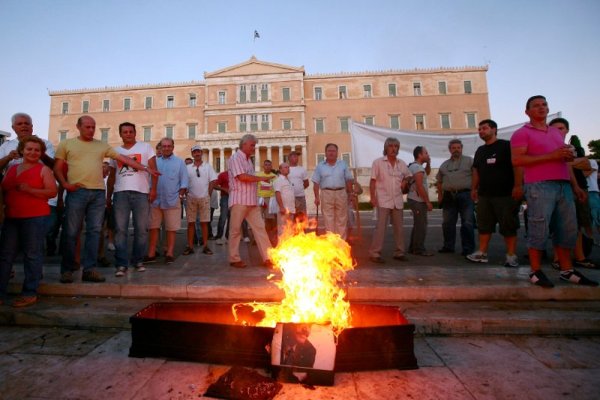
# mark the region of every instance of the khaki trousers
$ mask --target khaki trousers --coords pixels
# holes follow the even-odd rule
[[[321,207],[326,231],[338,234],[345,240],[347,234],[348,212],[348,198],[346,190],[321,190],[320,195]]]
[[[381,256],[386,227],[388,222],[388,217],[391,217],[392,223],[395,246],[393,256],[401,256],[405,254],[404,246],[403,227],[403,209],[393,209],[378,207],[377,212],[378,218],[371,246],[369,251],[370,257],[377,257]]]
[[[242,223],[245,218],[251,228],[263,262],[267,260],[268,256],[267,252],[270,247],[270,242],[265,229],[265,225],[261,213],[260,207],[256,206],[237,205],[233,205],[230,209],[229,237],[228,246],[230,262],[237,262],[242,261],[239,252],[239,245],[242,234]]]

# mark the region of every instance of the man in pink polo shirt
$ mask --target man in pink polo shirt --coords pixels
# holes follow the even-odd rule
[[[585,200],[585,193],[579,188],[568,163],[574,159],[574,154],[570,146],[566,145],[562,136],[557,128],[547,125],[546,120],[549,110],[545,96],[537,95],[527,100],[525,113],[529,116],[530,122],[515,132],[511,138],[512,162],[515,167],[523,167],[526,199],[528,207],[528,250],[531,268],[530,279],[531,283],[543,287],[550,288],[554,286],[541,270],[541,258],[549,232],[553,233],[552,237],[554,246],[557,252],[561,270],[560,279],[564,281],[587,286],[598,286],[598,283],[587,278],[573,268],[569,252],[575,245],[577,234],[577,227],[574,202],[574,194],[580,202]]]
[[[263,266],[272,267],[272,263],[268,256],[267,252],[270,246],[270,242],[265,229],[264,221],[261,215],[261,211],[257,203],[257,182],[270,182],[271,177],[259,177],[255,175],[254,166],[250,157],[255,153],[255,148],[258,141],[254,135],[246,134],[241,138],[239,148],[231,157],[228,162],[229,182],[229,203],[230,215],[229,254],[230,267],[243,268],[247,265],[242,261],[239,252],[239,244],[241,236],[241,228],[244,218],[251,227],[263,261]]]

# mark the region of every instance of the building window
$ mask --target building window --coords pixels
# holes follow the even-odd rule
[[[351,167],[351,154],[349,153],[342,153],[342,159],[346,164],[349,167]]]
[[[343,132],[349,132],[349,117],[341,117],[340,120],[340,131]]]
[[[367,125],[374,125],[374,117],[372,116],[365,116],[364,119],[364,123]]]
[[[89,111],[89,100],[84,100],[82,103],[82,113],[88,113]]]
[[[471,94],[472,92],[472,86],[471,81],[464,81],[464,92],[467,94]]]
[[[474,113],[466,113],[467,127],[467,128],[471,129],[475,129],[476,127],[476,114]]]
[[[422,114],[419,114],[415,115],[415,126],[416,130],[424,130],[425,128],[425,116]]]
[[[324,119],[320,118],[319,119],[315,119],[315,129],[316,133],[323,133],[324,131]]]
[[[196,107],[197,101],[197,99],[196,94],[192,94],[194,93],[190,94],[189,95],[189,102],[188,100],[189,107]]]
[[[397,92],[396,85],[395,83],[391,83],[389,84],[388,85],[388,92],[390,97],[395,97],[397,96]]]
[[[250,130],[253,131],[253,132],[258,131],[258,118],[257,114],[254,114],[250,115]]]
[[[150,142],[152,137],[152,128],[150,127],[145,127],[143,128],[144,140],[146,142]]]
[[[372,88],[370,84],[367,84],[363,85],[363,95],[365,98],[369,98],[372,97]]]
[[[103,102],[103,112],[109,112],[110,110],[110,100],[106,99],[104,99]]]
[[[393,129],[400,129],[400,122],[399,115],[390,115],[390,128]]]
[[[261,115],[261,130],[264,131],[268,131],[269,129],[269,116],[268,114],[265,114]]]
[[[244,103],[247,101],[246,98],[246,86],[244,85],[240,85],[239,96],[239,101],[240,103]]]
[[[450,129],[450,114],[440,114],[441,128],[444,129]]]
[[[267,84],[262,84],[261,87],[261,101],[264,102],[269,101],[269,85]]]
[[[340,85],[338,89],[339,95],[339,99],[346,99],[347,97],[347,90],[345,85],[341,86]]]
[[[447,85],[445,81],[439,81],[438,84],[438,91],[440,95],[446,95],[447,93]]]
[[[316,153],[316,158],[317,164],[321,163],[325,161],[325,154],[323,153]]]
[[[131,99],[129,98],[125,98],[124,100],[123,107],[124,111],[128,111],[131,110]]]
[[[107,128],[102,128],[101,131],[101,141],[106,142],[108,142],[109,133],[109,129]]]
[[[282,122],[282,129],[285,130],[291,130],[292,128],[292,120],[290,119],[283,119]]]
[[[317,100],[322,100],[322,88],[320,87],[314,87],[314,99]]]
[[[152,109],[153,103],[153,98],[151,96],[147,96],[146,98],[145,96],[145,110]]]
[[[253,84],[255,85],[250,85],[250,102],[257,102],[257,85]]]
[[[217,129],[218,133],[226,133],[227,129],[227,123],[225,122],[218,122],[217,125]]]
[[[413,82],[413,87],[414,95],[416,96],[420,96],[422,95],[421,88],[421,83],[419,82]]]
[[[174,107],[174,96],[167,96],[166,105],[167,109],[168,107],[169,109]]]
[[[246,115],[240,115],[239,118],[239,131],[241,132],[245,132],[247,129],[247,120]]]
[[[166,126],[165,129],[165,136],[172,139],[173,138],[173,134],[174,128],[173,126]]]
[[[224,105],[222,104],[226,104],[226,92],[224,91],[219,91],[218,94],[218,103]]]
[[[60,136],[60,141],[62,141],[66,140],[68,131],[64,130],[60,131],[59,130]]]
[[[290,89],[289,87],[285,87],[283,88],[282,89],[282,97],[283,101],[290,101],[291,99],[290,93]]]
[[[188,127],[188,138],[191,139],[195,139],[196,135],[196,130],[197,124],[189,124]]]
[[[69,103],[67,102],[62,102],[62,111],[61,111],[63,115],[66,114],[68,114],[69,110]]]

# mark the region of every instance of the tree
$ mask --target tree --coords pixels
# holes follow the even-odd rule
[[[591,158],[596,159],[600,159],[600,139],[596,139],[598,140],[591,140],[588,144],[589,154],[587,155]]]

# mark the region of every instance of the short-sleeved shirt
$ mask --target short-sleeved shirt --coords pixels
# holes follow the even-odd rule
[[[275,180],[273,185],[275,192],[280,192],[282,198],[282,202],[285,208],[291,213],[295,213],[295,197],[293,187],[289,178],[282,175],[279,175]]]
[[[215,181],[218,176],[210,164],[203,162],[199,167],[194,164],[190,164],[186,166],[189,180],[188,183],[188,196],[195,198],[203,198],[209,196],[209,188],[210,182]]]
[[[587,177],[588,189],[589,192],[599,192],[598,177],[598,164],[596,160],[592,159],[590,159],[590,165],[592,170],[591,174]]]
[[[224,171],[220,173],[219,172],[217,179],[217,185],[223,189],[227,190],[225,191],[221,191],[221,196],[228,196],[229,186],[229,175],[228,171]]]
[[[236,205],[257,206],[257,187],[256,182],[242,182],[237,177],[243,174],[255,175],[254,166],[250,158],[245,153],[238,149],[231,157],[228,164],[229,180],[229,185],[230,189],[229,196],[229,207]]]
[[[557,128],[548,125],[546,130],[541,130],[534,127],[528,123],[514,133],[510,139],[512,149],[526,147],[526,155],[536,156],[550,153],[564,145],[564,139],[560,132]],[[559,160],[553,160],[545,162],[529,165],[523,167],[524,175],[524,183],[531,183],[550,180],[570,180],[568,165],[565,161]]]
[[[169,157],[164,157],[157,158],[157,169],[162,174],[158,177],[157,190],[157,198],[152,204],[153,207],[164,209],[176,208],[180,206],[179,190],[188,188],[188,175],[186,166],[183,160],[173,155]]]
[[[114,192],[127,191],[133,191],[143,193],[149,193],[150,189],[150,177],[148,172],[144,170],[137,170],[117,160],[111,160],[111,167],[115,169],[115,177]],[[145,142],[136,142],[131,148],[127,149],[120,146],[115,148],[118,153],[134,160],[146,166],[151,158],[155,157],[155,152],[151,145]]]
[[[428,191],[428,176],[425,169],[422,164],[416,162],[412,162],[408,167],[413,176],[417,175],[419,173],[423,173],[422,185],[427,193]],[[420,197],[417,191],[416,182],[413,182],[410,187],[408,192],[407,198],[418,202],[425,202],[425,199]]]
[[[477,149],[474,157],[473,168],[477,170],[479,178],[478,194],[482,196],[500,197],[505,196],[510,196],[514,185],[514,176],[511,155],[510,141],[499,139],[490,145],[484,144]]]
[[[4,142],[0,147],[0,158],[6,157],[12,151],[17,149],[19,142],[18,138]],[[55,157],[55,153],[54,148],[52,143],[45,139],[39,138],[44,142],[46,146],[46,150],[45,154],[53,159]],[[22,163],[22,157],[10,160],[6,166],[6,170],[12,166]]]
[[[326,159],[318,164],[313,174],[311,179],[314,183],[318,184],[321,189],[337,189],[346,187],[346,182],[354,179],[346,163],[342,160],[337,160],[335,164],[333,165],[328,164]]]
[[[255,176],[264,177],[271,177],[271,180],[267,182],[262,182],[264,181],[257,182],[257,196],[264,198],[269,198],[274,196],[275,191],[273,187],[273,182],[277,175],[271,171],[268,175],[264,172],[258,172]]]
[[[95,139],[88,141],[81,140],[77,137],[61,141],[56,151],[56,159],[63,159],[68,165],[68,172],[66,178],[69,184],[79,184],[88,189],[105,189],[102,165],[104,158],[108,157],[114,159],[118,157],[119,153],[106,143]]]
[[[404,161],[400,159],[396,159],[396,163],[393,167],[387,157],[383,157],[374,160],[371,170],[371,179],[375,180],[375,184],[378,206],[383,208],[394,209],[403,209],[403,195],[401,185],[404,178],[412,175]]]
[[[442,181],[442,189],[445,191],[455,191],[469,189],[471,188],[472,172],[473,159],[471,157],[462,155],[459,159],[455,160],[451,158],[443,162],[439,169],[438,173],[436,177],[438,182]]]
[[[304,167],[300,166],[290,166],[290,171],[288,175],[288,178],[292,185],[294,190],[295,197],[305,197],[304,181],[308,180],[308,175],[307,171]]]

